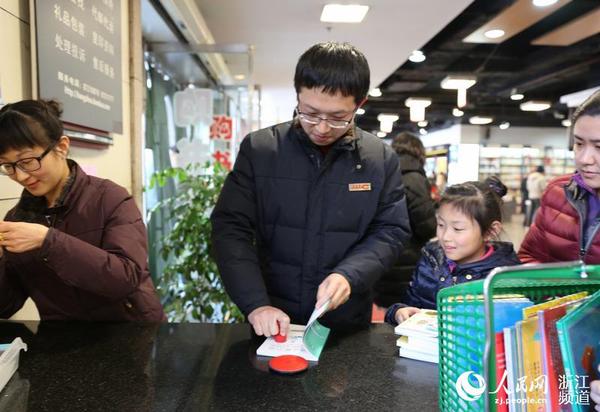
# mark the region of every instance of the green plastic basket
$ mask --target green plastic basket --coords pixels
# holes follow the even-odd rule
[[[437,298],[440,354],[439,375],[439,405],[441,411],[496,411],[496,395],[487,393],[496,389],[495,337],[493,320],[494,316],[493,297],[500,294],[522,294],[537,304],[550,296],[562,296],[583,291],[594,292],[600,288],[600,266],[586,265],[580,261],[554,264],[524,265],[498,268],[491,272],[486,279],[461,284],[441,290]],[[472,396],[473,400],[466,400],[457,393],[456,381],[463,373],[471,371],[484,377],[488,388],[480,397]]]

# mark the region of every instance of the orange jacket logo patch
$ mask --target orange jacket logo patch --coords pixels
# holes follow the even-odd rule
[[[350,192],[359,191],[371,191],[371,183],[351,183],[353,184],[349,184],[349,190]]]

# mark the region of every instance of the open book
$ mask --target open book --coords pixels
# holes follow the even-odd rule
[[[314,310],[306,326],[293,324],[291,325],[285,342],[276,342],[272,336],[266,339],[257,350],[257,355],[273,357],[284,355],[297,355],[307,360],[316,362],[319,358],[327,339],[329,335],[330,329],[321,325],[317,320],[327,309],[330,301],[326,301],[321,307]]]

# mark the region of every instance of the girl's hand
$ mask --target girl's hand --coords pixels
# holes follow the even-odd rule
[[[49,229],[43,225],[30,223],[18,222],[10,222],[0,221],[0,246],[13,253],[21,253],[37,249],[41,247]]]
[[[421,311],[419,310],[421,309],[414,307],[405,307],[398,309],[395,314],[395,319],[398,324],[399,324],[403,322],[413,315]]]

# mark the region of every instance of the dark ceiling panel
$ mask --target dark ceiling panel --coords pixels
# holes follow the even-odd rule
[[[433,98],[432,105],[425,111],[430,131],[461,122],[468,122],[469,117],[475,115],[489,115],[494,117],[496,125],[504,121],[519,126],[542,127],[560,127],[560,122],[568,113],[567,107],[557,102],[560,96],[600,85],[600,34],[594,35],[567,47],[531,45],[534,39],[600,7],[599,0],[574,0],[510,39],[500,44],[479,44],[462,42],[463,38],[515,2],[500,0],[476,0],[422,48],[428,59],[421,63],[406,62],[379,85],[383,93],[382,97],[369,99],[365,108],[366,114],[358,118],[358,124],[368,130],[379,129],[378,113],[396,113],[401,117],[395,124],[394,133],[404,130],[417,131],[417,125],[410,122],[404,102],[410,96]],[[466,113],[461,119],[451,115],[456,99],[456,91],[441,89],[440,82],[446,75],[470,74],[477,75],[478,83],[468,90],[468,105],[462,110]],[[549,100],[553,102],[552,108],[542,112],[524,112],[519,109],[519,103],[508,99],[514,87],[525,93],[526,99]]]

